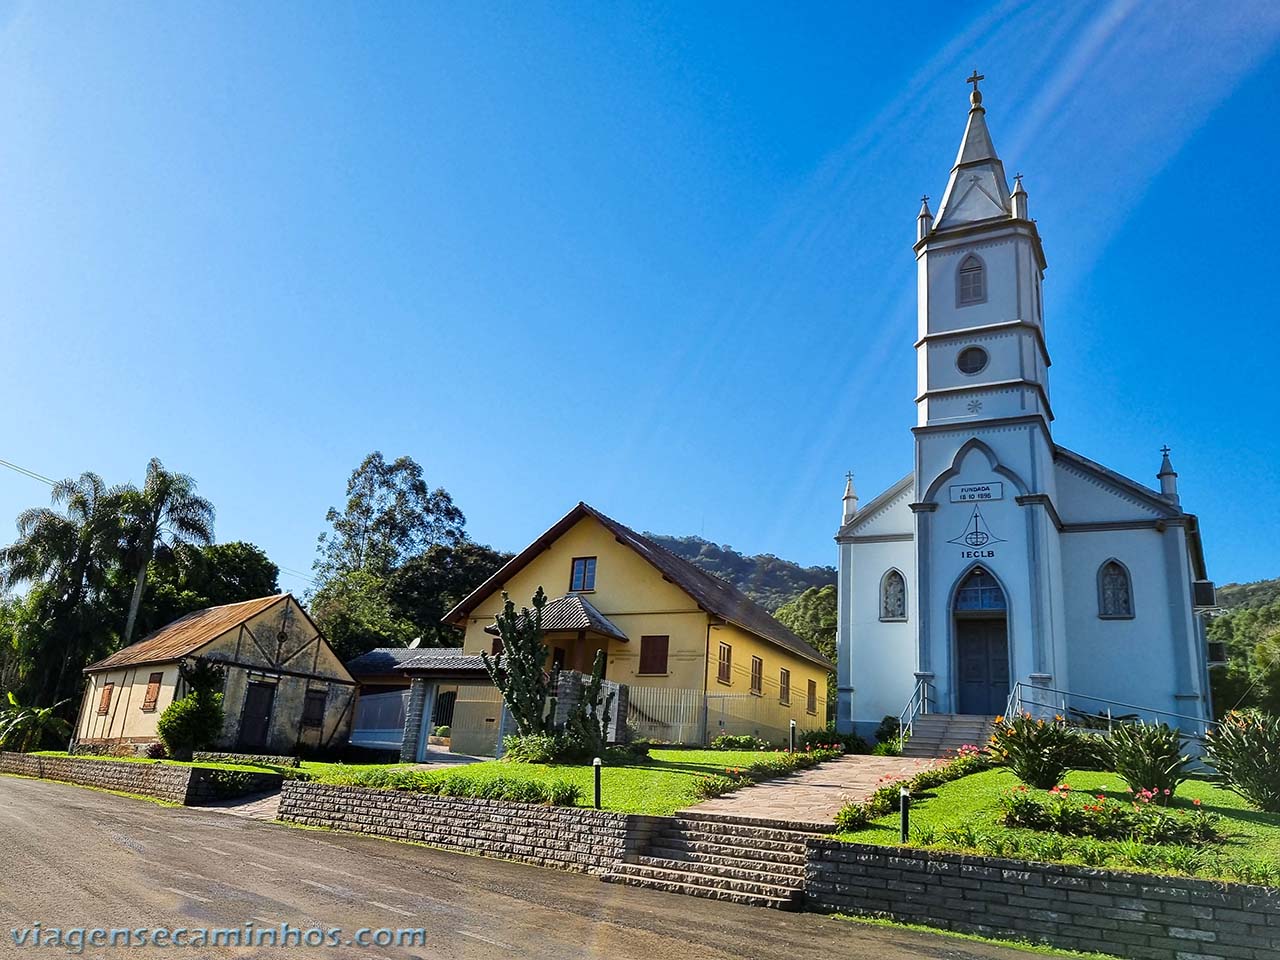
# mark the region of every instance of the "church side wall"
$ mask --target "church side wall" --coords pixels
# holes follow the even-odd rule
[[[891,541],[848,544],[851,573],[850,581],[849,639],[841,655],[841,667],[851,672],[851,721],[855,732],[867,737],[886,715],[898,716],[911,696],[915,684],[916,656],[916,573],[914,540]],[[881,621],[880,616],[880,590],[882,578],[891,568],[903,573],[907,589],[907,619],[903,621]]]
[[[1062,537],[1068,644],[1072,692],[1146,706],[1175,713],[1193,714],[1196,710],[1179,707],[1173,618],[1184,613],[1183,606],[1190,599],[1174,594],[1166,574],[1164,538],[1172,534],[1149,529],[1066,533]],[[1098,570],[1109,559],[1116,559],[1126,566],[1131,576],[1134,617],[1130,619],[1104,619],[1099,617]]]

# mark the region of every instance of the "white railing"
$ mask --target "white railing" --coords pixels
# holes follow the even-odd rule
[[[922,679],[917,684],[908,703],[899,716],[899,729],[901,737],[910,737],[917,716],[929,714],[932,701],[932,682]]]
[[[1181,730],[1186,737],[1201,741],[1207,733],[1217,727],[1217,723],[1202,717],[1181,714],[1140,705],[1030,684],[1020,681],[1013,684],[1004,716],[1016,716],[1025,712],[1035,716],[1060,715],[1072,725],[1102,732],[1109,732],[1116,724],[1136,722],[1163,723]]]

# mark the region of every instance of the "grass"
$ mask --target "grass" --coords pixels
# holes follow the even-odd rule
[[[971,828],[975,833],[994,837],[1003,834],[1023,838],[1044,837],[1048,835],[1027,829],[1006,828],[1000,821],[999,794],[1020,783],[1008,768],[996,768],[947,783],[914,799],[910,813],[911,831],[939,834],[945,831]],[[1261,863],[1280,869],[1280,815],[1263,813],[1251,808],[1241,797],[1207,780],[1190,780],[1180,787],[1171,808],[1216,813],[1223,817],[1222,828],[1228,839],[1222,850],[1224,862]],[[1131,798],[1123,781],[1115,773],[1072,771],[1064,779],[1077,793],[1102,794],[1127,803]],[[837,839],[861,843],[895,845],[899,843],[899,816],[896,812],[874,821],[864,829],[835,835]],[[1140,864],[1107,863],[1127,869],[1141,868]],[[1044,791],[1032,791],[1043,797]],[[1160,872],[1170,872],[1161,865]],[[1201,800],[1197,808],[1192,801]]]
[[[606,765],[602,770],[602,809],[618,812],[666,816],[699,801],[695,787],[698,778],[709,775],[724,775],[727,768],[744,767],[761,758],[757,751],[673,750],[654,750],[649,759],[616,766]],[[496,761],[485,761],[449,769],[444,775],[483,779],[499,777],[546,781],[558,779],[567,780],[581,787],[583,794],[582,806],[592,806],[594,801],[594,775],[592,766],[530,764]],[[302,767],[320,782],[351,783],[354,776],[377,765],[307,764]]]
[[[273,766],[250,764],[236,764],[221,762],[190,762],[167,759],[156,760],[151,758],[131,756],[102,756],[82,754],[72,756],[65,751],[53,751],[32,751],[29,755],[42,757],[69,758],[75,760],[86,760],[195,767],[211,769],[260,773],[274,773],[292,769]]]

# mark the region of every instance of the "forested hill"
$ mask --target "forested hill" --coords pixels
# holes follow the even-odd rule
[[[1233,583],[1219,586],[1217,590],[1217,600],[1220,605],[1228,609],[1253,608],[1265,606],[1280,599],[1280,578],[1263,580],[1242,584]]]
[[[727,545],[719,545],[695,536],[673,537],[645,532],[645,536],[681,557],[733,584],[771,612],[810,588],[836,584],[836,569],[830,566],[803,567],[769,554],[746,556]]]

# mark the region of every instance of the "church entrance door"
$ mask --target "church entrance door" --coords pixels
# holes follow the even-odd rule
[[[957,678],[956,684],[957,712],[963,714],[992,716],[1004,712],[1009,692],[1010,672],[1005,594],[995,577],[982,567],[975,567],[960,585],[954,600]]]
[[[1002,619],[957,619],[957,634],[959,679],[958,686],[958,713],[991,716],[1004,712],[1009,692],[1009,666],[1006,621]]]

